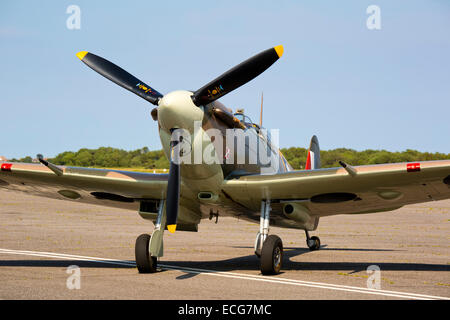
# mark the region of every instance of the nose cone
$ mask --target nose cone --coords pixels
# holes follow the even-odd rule
[[[173,91],[163,96],[159,102],[158,111],[158,120],[161,127],[167,131],[173,128],[182,128],[187,130],[192,133],[194,129],[194,121],[203,121],[203,110],[194,104],[191,98],[192,92],[186,91]]]

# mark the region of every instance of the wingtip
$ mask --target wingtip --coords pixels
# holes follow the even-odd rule
[[[176,230],[176,224],[172,224],[174,225],[167,225],[167,228],[170,233],[174,233]]]
[[[86,55],[88,52],[86,51],[81,51],[77,53],[76,55],[80,60],[84,60],[83,59]]]
[[[281,58],[282,54],[283,56],[284,50],[284,49],[282,45],[279,45],[275,47],[274,48],[279,58]]]

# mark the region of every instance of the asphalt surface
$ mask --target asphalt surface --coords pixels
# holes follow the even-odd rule
[[[134,264],[134,245],[136,237],[142,233],[152,233],[153,223],[143,220],[137,213],[102,207],[36,197],[0,190],[0,299],[279,299],[411,299],[450,298],[450,200],[409,206],[390,212],[361,215],[340,215],[321,219],[318,230],[310,234],[321,237],[322,250],[311,252],[307,249],[303,231],[271,228],[270,233],[281,237],[285,248],[283,274],[264,278],[259,272],[259,259],[253,254],[253,245],[259,225],[231,218],[219,218],[219,223],[203,219],[198,233],[177,232],[173,235],[165,232],[165,256],[160,260],[161,270],[154,274],[138,274]],[[80,289],[69,289],[67,283],[72,274],[66,272],[69,265],[79,266]],[[379,290],[368,290],[368,278],[378,273],[368,273],[367,268],[372,265],[379,266]]]

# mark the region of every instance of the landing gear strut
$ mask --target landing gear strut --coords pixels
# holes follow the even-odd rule
[[[270,213],[271,209],[270,204],[270,200],[262,200],[261,205],[260,230],[256,237],[255,246],[255,253],[260,259],[260,270],[263,275],[270,275],[277,274],[281,271],[283,256],[283,247],[281,239],[275,235],[269,235]]]
[[[310,237],[308,232],[309,231],[305,230],[307,240],[306,238],[306,241],[307,245],[311,252],[312,251],[319,250],[320,248],[320,238],[316,236],[314,236]]]
[[[136,240],[135,249],[135,253],[136,265],[138,269],[139,273],[153,273],[157,271],[157,258],[163,256],[163,233],[165,226],[166,221],[164,212],[165,210],[165,201],[161,199],[159,206],[157,219],[155,224],[155,228],[151,236],[147,234],[141,234]]]

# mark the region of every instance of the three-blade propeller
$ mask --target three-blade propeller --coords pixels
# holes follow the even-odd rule
[[[214,101],[250,81],[262,73],[281,57],[283,53],[283,47],[281,45],[268,49],[250,58],[229,70],[199,89],[195,91],[191,97],[195,106],[200,106],[208,104]],[[101,57],[86,51],[77,52],[77,57],[92,69],[113,82],[130,91],[153,104],[157,106],[163,95],[129,73],[111,62]],[[179,140],[172,140],[170,146],[170,165],[168,183],[166,197],[166,220],[168,230],[173,233],[176,229],[177,218],[178,214],[180,193],[180,165],[178,159],[178,148],[175,147],[181,142],[181,136]],[[171,129],[172,134],[175,129]]]

